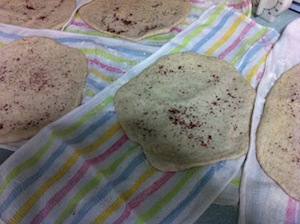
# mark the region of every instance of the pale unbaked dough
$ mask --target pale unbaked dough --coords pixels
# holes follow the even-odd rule
[[[262,117],[257,132],[257,141],[256,148],[258,161],[267,174],[276,182],[280,185],[285,192],[300,201],[300,190],[299,186],[300,182],[300,65],[297,65],[290,70],[284,73],[279,80],[277,80],[267,96]]]
[[[58,43],[49,38],[43,37],[26,37],[0,47],[0,143],[12,142],[26,139],[32,136],[49,123],[57,119],[79,105],[81,101],[84,86],[87,73],[87,60],[84,54],[76,49],[65,46]]]
[[[202,56],[196,53],[177,53],[162,57],[136,77],[132,79],[118,90],[115,97],[115,105],[120,124],[130,139],[141,144],[148,159],[153,166],[160,170],[167,171],[177,171],[213,163],[225,159],[232,159],[242,156],[247,152],[249,145],[249,139],[250,121],[255,94],[255,90],[246,81],[230,64],[223,60],[213,57]]]
[[[42,1],[38,0],[0,0],[0,22],[15,25],[32,28],[44,28],[59,29],[68,21],[76,7],[76,0],[46,0]]]
[[[187,17],[190,10],[190,4],[189,0],[95,0],[83,6],[79,10],[79,15],[84,21],[96,30],[116,36],[135,41],[158,34],[169,32],[172,28],[180,23]]]

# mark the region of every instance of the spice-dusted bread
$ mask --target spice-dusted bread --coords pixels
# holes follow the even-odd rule
[[[187,17],[190,10],[190,4],[189,0],[95,0],[80,8],[79,13],[80,17],[88,24],[96,30],[116,36],[135,41],[154,35],[168,32],[176,25],[183,21]]]
[[[79,105],[82,97],[82,91],[84,86],[87,73],[87,60],[84,54],[78,50],[57,43],[50,38],[40,37],[25,37],[0,47],[0,143],[12,142],[25,139],[31,137],[43,127],[49,123],[57,119]]]
[[[273,180],[279,184],[286,193],[300,201],[300,190],[299,186],[300,182],[300,65],[297,65],[290,70],[282,74],[279,80],[277,80],[267,96],[264,109],[257,133],[257,140],[256,145],[258,161],[264,170]]]
[[[237,71],[226,61],[213,57],[202,56],[196,53],[186,53],[173,54],[162,57],[146,69],[138,76],[132,79],[118,90],[115,97],[116,111],[121,125],[129,138],[141,144],[148,159],[153,166],[160,170],[167,171],[178,171],[196,166],[200,166],[226,159],[233,159],[245,154],[248,150],[249,142],[250,119],[255,95],[255,91]]]
[[[60,29],[68,20],[71,16],[76,6],[76,0],[42,0],[44,1],[36,0],[0,0],[0,22],[15,25],[27,27],[32,28],[45,28]]]

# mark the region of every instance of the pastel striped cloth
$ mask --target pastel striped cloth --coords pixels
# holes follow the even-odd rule
[[[170,33],[165,34],[157,35],[149,37],[144,40],[138,42],[145,45],[157,46],[161,46],[166,43],[173,38],[180,32],[186,28],[192,23],[199,18],[200,15],[208,8],[221,2],[226,2],[230,8],[232,8],[246,15],[250,16],[252,7],[251,0],[190,0],[191,6],[191,10],[186,20],[177,26],[173,27]],[[113,36],[103,33],[99,32],[92,28],[87,24],[80,18],[79,14],[76,14],[74,19],[70,21],[68,27],[67,25],[65,31],[92,35],[109,37]],[[82,5],[91,1],[89,0],[82,0],[77,2],[78,8]]]
[[[300,19],[297,19],[287,26],[279,40],[271,51],[267,59],[265,73],[258,87],[257,94],[253,116],[251,144],[245,165],[243,174],[243,178],[241,187],[240,208],[240,214],[239,218],[240,223],[256,223],[267,224],[271,223],[282,224],[300,224],[300,202],[290,197],[270,178],[269,178],[261,168],[256,158],[255,134],[258,126],[266,97],[272,86],[281,75],[295,65],[300,64],[300,34],[299,30],[300,24]]]
[[[248,17],[229,8],[224,4],[208,8],[195,22],[142,62],[127,70],[127,72],[82,105],[62,118],[46,127],[11,156],[0,168],[0,217],[6,223],[162,223],[191,223],[196,221],[199,217],[226,187],[238,173],[244,161],[244,157],[234,160],[222,161],[212,165],[190,169],[183,172],[159,172],[148,164],[140,146],[127,138],[118,123],[113,103],[115,91],[124,83],[138,74],[162,55],[180,51],[194,51],[202,54],[215,56],[225,59],[234,66],[255,89],[263,73],[266,56],[279,35],[275,30],[266,28],[257,24]],[[126,49],[127,42],[99,38],[94,37],[94,45],[107,45],[99,54],[106,54],[108,49]],[[54,33],[62,36],[56,40],[79,47],[86,39],[91,40],[89,36],[75,35],[76,42],[66,33]],[[22,32],[15,36],[2,28],[0,34],[2,38],[18,38]],[[98,57],[99,62],[103,63],[108,59]],[[103,70],[103,75],[110,74],[111,70]],[[138,46],[130,45],[133,49],[137,50]],[[134,52],[139,56],[138,50]]]

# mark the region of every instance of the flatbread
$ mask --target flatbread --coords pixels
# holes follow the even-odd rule
[[[132,79],[118,90],[115,97],[115,106],[119,121],[127,136],[132,140],[141,144],[147,158],[153,166],[162,171],[177,171],[213,163],[221,160],[238,158],[247,152],[249,144],[250,119],[255,95],[255,91],[235,69],[228,63],[221,59],[186,52],[173,54],[162,57],[146,69],[138,76]]]
[[[41,128],[65,114],[80,104],[87,73],[87,60],[84,54],[78,50],[57,43],[50,38],[42,37],[26,37],[0,47],[0,143],[13,142],[29,138],[38,132]]]
[[[47,1],[31,0],[0,0],[0,22],[15,25],[27,27],[32,28],[45,28],[60,29],[68,20],[71,16],[76,7],[76,0],[51,0]]]
[[[257,157],[260,164],[266,173],[276,182],[280,185],[285,192],[300,201],[300,190],[299,186],[300,182],[300,65],[297,65],[290,70],[282,74],[281,78],[277,80],[267,96],[262,117],[257,132]]]
[[[79,10],[79,15],[85,22],[98,31],[110,34],[127,39],[135,41],[154,35],[168,32],[176,25],[183,21],[187,16],[190,10],[190,5],[189,0],[95,0],[83,6]]]

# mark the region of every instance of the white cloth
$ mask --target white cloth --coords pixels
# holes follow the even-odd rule
[[[250,148],[244,168],[241,186],[240,197],[240,206],[239,223],[256,223],[265,224],[274,223],[279,224],[284,223],[289,224],[296,223],[300,223],[300,203],[288,196],[272,179],[267,176],[260,166],[256,158],[255,136],[267,94],[277,79],[286,71],[295,65],[300,63],[300,19],[296,19],[285,29],[280,39],[274,46],[268,56],[265,71],[263,77],[258,87],[252,122],[251,141]]]

